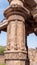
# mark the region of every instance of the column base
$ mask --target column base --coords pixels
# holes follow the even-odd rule
[[[27,55],[26,51],[5,51],[5,59],[6,65],[26,65],[26,62],[25,64],[27,57],[26,55]]]

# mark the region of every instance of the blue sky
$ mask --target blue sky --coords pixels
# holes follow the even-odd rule
[[[33,48],[37,47],[37,36],[33,33],[31,34],[27,37],[27,43],[29,48]],[[0,0],[0,23],[4,18],[4,17],[3,13],[5,9],[9,6],[9,4],[7,0]],[[0,35],[0,45],[4,45],[3,46],[7,44],[7,33],[2,31]]]

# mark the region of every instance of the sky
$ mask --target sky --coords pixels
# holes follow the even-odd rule
[[[33,32],[31,35],[30,33],[28,37],[27,35],[27,44],[29,48],[33,48],[37,47],[37,37]],[[6,0],[0,0],[0,23],[4,18],[4,14],[3,16],[4,11],[9,5],[8,1]],[[2,31],[1,30],[0,37],[0,45],[5,46],[7,43],[7,33]]]

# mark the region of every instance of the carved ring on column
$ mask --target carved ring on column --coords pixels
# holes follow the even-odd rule
[[[7,18],[12,15],[19,15],[25,18],[26,20],[28,16],[29,17],[28,13],[27,12],[23,7],[19,6],[17,7],[10,7],[4,11],[4,16]]]

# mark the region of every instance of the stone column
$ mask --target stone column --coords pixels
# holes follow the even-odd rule
[[[26,36],[25,31],[25,24],[24,23],[25,21],[23,17],[18,15],[16,15],[18,16],[14,15],[9,17],[8,21],[10,21],[7,27],[7,32],[8,36],[7,34],[8,38],[8,42],[6,43],[8,43],[7,47],[8,45],[8,50],[13,50],[14,51],[15,50],[22,51],[26,50],[25,43],[25,34]],[[15,20],[11,18],[14,17],[15,19]],[[11,21],[9,20],[12,19]]]
[[[24,14],[25,10],[24,11],[23,6],[19,5],[18,2],[21,2],[20,0],[16,1],[17,5],[12,5],[13,2],[16,3],[14,2],[15,0],[11,3],[11,6],[6,10],[5,10],[4,14],[6,17],[8,21],[7,32],[7,41],[8,39],[7,44],[7,50],[5,52],[5,59],[6,65],[26,65],[27,56],[26,43],[26,35],[25,22],[25,12]],[[24,3],[22,3],[22,4],[23,4]]]

